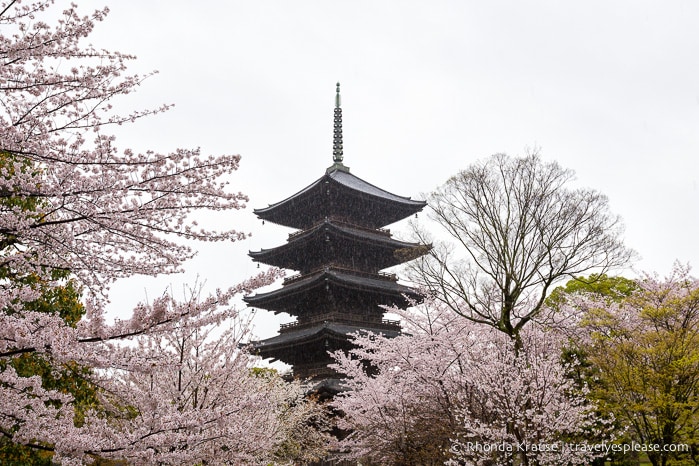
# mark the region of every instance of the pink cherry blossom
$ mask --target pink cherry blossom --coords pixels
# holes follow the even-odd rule
[[[239,155],[204,155],[197,149],[178,149],[169,153],[120,146],[109,128],[168,110],[169,106],[117,115],[112,108],[112,101],[134,91],[148,76],[128,75],[127,65],[134,57],[123,53],[94,48],[87,42],[92,30],[108,15],[107,7],[84,16],[73,3],[61,13],[53,0],[0,0],[0,322],[0,431],[17,443],[54,448],[56,461],[71,465],[90,461],[91,455],[129,460],[132,464],[175,464],[209,462],[253,463],[272,460],[276,452],[315,415],[312,406],[301,399],[301,387],[282,382],[277,375],[255,376],[250,370],[250,356],[237,346],[248,330],[233,302],[235,297],[273,282],[281,273],[274,269],[204,298],[197,294],[180,302],[168,294],[137,306],[129,318],[108,324],[103,313],[109,284],[121,277],[178,272],[195,251],[182,240],[237,241],[246,235],[235,230],[215,231],[197,227],[191,215],[199,211],[241,209],[248,197],[228,186],[232,172],[239,168]],[[92,377],[103,399],[100,409],[87,413],[84,424],[76,427],[71,396],[42,387],[39,377],[21,377],[6,363],[12,356],[37,352],[56,364],[70,362],[93,368]],[[67,274],[82,286],[87,315],[73,328],[55,314],[27,311],[22,304],[39,297],[40,291],[33,283],[60,285]],[[306,456],[317,450],[306,448]]]
[[[430,457],[458,464],[538,464],[542,465],[587,464],[601,453],[569,446],[611,439],[607,422],[596,418],[593,405],[586,401],[584,387],[577,387],[567,374],[571,368],[561,362],[561,341],[558,335],[532,325],[525,327],[521,335],[522,347],[516,350],[514,340],[491,327],[467,320],[445,304],[433,300],[407,311],[392,310],[401,314],[405,322],[405,334],[390,340],[380,335],[366,334],[356,336],[357,348],[348,354],[335,353],[337,370],[347,375],[347,391],[336,398],[335,407],[345,414],[339,424],[353,432],[339,444],[351,455],[389,464],[405,464],[425,461],[424,452]]]

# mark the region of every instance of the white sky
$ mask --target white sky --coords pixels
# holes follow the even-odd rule
[[[578,183],[608,194],[613,211],[624,218],[626,243],[643,257],[633,268],[667,274],[675,259],[699,266],[698,178],[699,132],[699,3],[691,1],[378,1],[223,1],[141,0],[113,2],[107,22],[97,26],[92,43],[137,55],[134,71],[161,71],[121,103],[126,108],[140,108],[175,102],[174,110],[120,131],[120,146],[164,151],[180,147],[201,147],[204,153],[241,153],[241,169],[231,177],[233,187],[250,195],[249,209],[209,220],[251,231],[254,237],[240,244],[206,244],[183,276],[126,280],[113,287],[113,312],[121,314],[146,295],[156,296],[170,283],[176,288],[201,276],[209,288],[226,286],[258,271],[246,252],[281,245],[290,230],[269,223],[263,227],[251,211],[290,196],[322,175],[330,163],[335,82],[342,82],[345,161],[355,175],[395,193],[419,198],[471,163],[498,152],[521,156],[526,147],[538,146],[545,157],[577,172]],[[278,323],[290,318],[260,311],[256,335],[264,337],[275,335]]]

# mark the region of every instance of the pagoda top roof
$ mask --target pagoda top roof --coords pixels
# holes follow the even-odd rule
[[[337,83],[335,101],[333,132],[333,165],[329,167],[324,175],[300,191],[281,201],[264,208],[253,210],[260,219],[301,230],[310,227],[325,217],[334,216],[343,217],[346,221],[372,228],[378,228],[396,222],[421,210],[426,206],[426,202],[394,194],[373,185],[350,173],[350,169],[343,164],[342,111],[340,93],[340,83]]]
[[[394,194],[380,188],[350,173],[348,168],[340,163],[335,163],[324,175],[303,189],[286,199],[261,209],[255,209],[254,212],[259,218],[282,225],[300,229],[306,228],[320,218],[309,219],[309,214],[315,217],[321,217],[336,214],[327,210],[327,198],[328,190],[323,188],[328,185],[338,190],[343,197],[354,198],[360,198],[373,203],[381,204],[387,207],[373,212],[363,209],[364,214],[374,218],[367,218],[367,223],[371,225],[387,225],[393,223],[421,210],[426,206],[426,202]],[[352,202],[348,200],[347,210],[352,208]]]
[[[375,186],[355,176],[348,171],[337,168],[326,174],[327,176],[341,184],[359,192],[394,202],[411,204],[423,207],[427,204],[423,201],[415,201],[408,197],[396,195]]]

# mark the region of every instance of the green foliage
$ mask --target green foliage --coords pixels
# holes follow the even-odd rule
[[[13,183],[13,178],[18,171],[25,174],[31,173],[39,177],[40,171],[35,168],[30,160],[10,153],[0,151],[0,214],[18,209],[24,212],[37,212],[40,205],[40,198],[29,194],[25,190]],[[0,255],[5,254],[8,249],[17,244],[17,236],[10,231],[3,231],[0,235]],[[7,274],[9,270],[4,270],[3,273]],[[37,178],[37,186],[39,181]]]
[[[605,274],[592,274],[588,277],[577,277],[567,282],[565,286],[555,288],[546,300],[546,305],[556,309],[565,301],[566,297],[576,293],[590,293],[602,298],[618,302],[629,296],[638,289],[638,284],[633,280],[622,277],[610,277]]]
[[[20,207],[25,211],[36,211],[39,204],[39,198],[30,194],[26,190],[19,187],[12,183],[14,176],[19,172],[23,174],[29,174],[37,177],[37,187],[39,187],[41,170],[40,172],[29,159],[13,154],[6,152],[0,152],[0,179],[4,180],[0,185],[0,211],[14,207]]]
[[[250,368],[250,373],[252,376],[267,379],[271,379],[279,375],[277,370],[273,368],[255,367]]]
[[[671,445],[681,443],[691,445],[696,452],[699,447],[699,340],[699,286],[692,280],[682,276],[679,280],[662,283],[646,279],[641,286],[627,287],[621,282],[623,293],[618,293],[618,288],[602,286],[597,306],[590,309],[583,324],[592,338],[579,348],[590,368],[586,378],[591,389],[590,395],[597,401],[603,411],[612,413],[630,427],[633,440],[642,444]],[[684,454],[649,452],[648,457],[654,465],[680,465],[699,464],[699,458]]]
[[[75,417],[74,422],[77,427],[83,424],[86,411],[100,407],[96,387],[90,381],[91,369],[74,363],[68,363],[58,366],[45,356],[37,353],[27,353],[0,362],[0,371],[9,363],[21,377],[40,376],[43,388],[69,394],[74,398]],[[25,310],[59,314],[68,325],[75,326],[85,312],[84,306],[80,301],[80,290],[70,279],[61,286],[49,286],[29,276],[26,281],[33,281],[33,285],[40,289],[41,295],[38,299],[22,304]],[[51,445],[43,445],[47,450],[29,447],[13,443],[6,437],[1,437],[0,442],[0,464],[45,465],[51,464]]]
[[[53,454],[51,451],[25,447],[24,446],[12,443],[4,437],[0,439],[0,461],[2,465],[43,466],[51,466]]]
[[[547,297],[546,304],[551,309],[558,310],[570,296],[580,293],[592,295],[601,302],[610,303],[619,303],[633,294],[639,287],[635,281],[624,277],[610,277],[605,274],[592,274],[587,277],[577,277],[569,281],[563,286],[558,287]],[[615,418],[615,413],[604,401],[601,396],[605,382],[600,373],[600,368],[595,364],[590,356],[590,348],[572,341],[562,349],[562,360],[566,363],[577,363],[570,366],[574,368],[569,374],[579,389],[589,389],[588,396],[598,407],[598,418],[603,419],[615,419],[614,424],[616,429],[620,431],[624,429],[623,421]],[[623,466],[635,464],[629,455],[613,454],[609,458],[614,466]],[[600,310],[592,309],[583,321],[588,322],[591,315],[600,315]],[[617,442],[626,443],[633,439],[624,434]],[[598,459],[592,464],[596,466],[605,464],[604,459]]]
[[[86,411],[99,406],[96,387],[88,380],[92,370],[74,363],[68,363],[57,366],[46,356],[34,353],[26,353],[9,359],[0,360],[0,370],[4,370],[9,363],[21,377],[39,376],[45,389],[53,390],[72,395],[75,401],[75,416],[74,421],[77,426],[82,425]],[[7,266],[1,266],[0,271],[0,278],[10,286],[14,283],[30,287],[40,292],[40,297],[33,301],[21,303],[15,302],[24,311],[50,313],[58,315],[69,325],[75,327],[86,311],[80,300],[81,291],[74,281],[69,279],[69,272],[64,270],[52,270],[51,277],[55,282],[48,283],[34,274],[20,275]],[[12,177],[19,170],[25,173],[31,171],[38,175],[39,171],[33,168],[29,161],[6,153],[0,153],[0,212],[14,210],[18,208],[28,212],[37,212],[40,206],[40,198],[20,194],[20,189],[12,185]],[[13,432],[4,432],[0,440],[0,464],[35,465],[51,465],[52,454],[50,445],[40,445],[32,448],[13,443],[10,438]],[[16,237],[10,232],[3,232],[0,236],[0,255],[11,254],[13,248],[18,246]],[[6,313],[15,313],[18,309],[2,309]]]
[[[85,313],[85,309],[83,305],[80,301],[81,293],[80,289],[73,280],[68,280],[64,285],[58,286],[46,286],[37,282],[37,286],[41,289],[41,298],[24,304],[24,309],[28,311],[32,311],[58,314],[68,325],[75,327]],[[60,272],[55,272],[54,275],[58,276]]]
[[[546,305],[550,308],[557,310],[564,304],[569,297],[578,293],[591,294],[603,302],[620,302],[633,294],[639,287],[635,281],[622,277],[610,277],[605,274],[593,274],[588,277],[577,277],[567,282],[565,286],[555,288],[546,300]],[[565,362],[576,362],[575,371],[571,376],[575,379],[579,387],[585,386],[595,388],[600,382],[598,370],[590,360],[587,348],[571,342],[571,344],[563,348],[562,357]],[[586,323],[591,316],[602,317],[598,309],[591,309],[585,317]]]

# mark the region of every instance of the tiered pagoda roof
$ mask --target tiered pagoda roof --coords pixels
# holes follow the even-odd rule
[[[245,301],[251,306],[269,310],[276,313],[285,312],[297,317],[296,321],[283,325],[278,336],[253,343],[253,347],[262,357],[282,361],[293,366],[295,376],[325,381],[334,374],[326,367],[331,361],[328,351],[351,349],[350,335],[360,331],[378,332],[392,337],[400,334],[400,322],[383,320],[383,306],[407,307],[411,301],[420,299],[419,294],[409,287],[398,283],[397,276],[380,271],[420,256],[429,250],[428,246],[394,239],[384,227],[418,212],[426,206],[426,202],[396,195],[375,186],[353,175],[343,163],[342,122],[338,84],[336,99],[333,152],[333,164],[321,178],[285,200],[254,211],[260,219],[301,230],[290,235],[286,243],[280,246],[249,253],[254,261],[297,271],[297,275],[287,278],[279,289],[246,297]]]
[[[327,217],[309,228],[289,235],[287,243],[277,247],[249,253],[253,260],[282,268],[293,269],[300,266],[299,271],[306,273],[333,262],[354,268],[358,267],[377,271],[403,263],[407,259],[420,255],[424,247],[417,243],[411,243],[393,239],[388,230],[369,229],[356,225],[348,224],[331,217]],[[306,261],[298,263],[297,257],[305,257]]]
[[[311,310],[322,307],[329,299],[339,302],[342,307],[371,309],[376,308],[381,305],[406,307],[408,303],[404,295],[419,300],[419,296],[411,288],[397,283],[395,276],[384,274],[369,274],[327,267],[317,272],[293,277],[286,280],[283,287],[277,290],[246,298],[247,303],[252,306],[270,310],[276,313],[283,312],[298,316],[305,313],[312,314]]]
[[[292,228],[305,229],[312,227],[318,220],[330,217],[347,220],[361,217],[362,224],[370,228],[380,228],[410,216],[426,207],[426,202],[396,195],[381,189],[349,173],[349,168],[337,163],[328,169],[327,173],[305,188],[288,198],[263,209],[255,209],[255,214],[261,219]]]
[[[327,351],[346,347],[346,343],[352,335],[367,330],[367,324],[358,322],[354,323],[348,323],[329,321],[325,321],[315,325],[301,325],[294,323],[282,328],[279,335],[256,343],[256,348],[262,355],[269,355],[272,362],[279,360],[278,356],[283,355],[282,361],[293,366],[298,373],[300,367],[312,368],[323,375],[332,375],[332,371],[323,371],[328,362]],[[384,320],[377,324],[372,324],[373,331],[391,338],[400,335],[400,328],[397,321]]]

